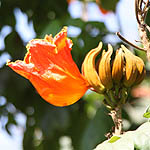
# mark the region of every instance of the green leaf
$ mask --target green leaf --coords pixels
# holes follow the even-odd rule
[[[103,8],[110,11],[115,11],[117,3],[120,1],[118,0],[101,0],[100,3],[102,8]]]
[[[143,117],[148,118],[150,118],[150,112],[145,112],[147,113],[144,113]]]
[[[41,36],[43,39],[45,35],[48,34],[53,34],[51,35],[55,36],[55,34],[59,32],[62,26],[61,27],[61,22],[60,21],[56,19],[56,20],[53,21],[47,24],[47,26],[46,26],[41,34]]]
[[[34,137],[34,127],[30,127],[32,126],[28,127],[24,134],[23,141],[23,146],[24,150],[35,150],[34,145],[34,141],[33,143],[34,139],[33,141]]]
[[[23,59],[23,57],[26,51],[26,49],[22,40],[19,34],[14,30],[12,30],[12,32],[6,36],[5,41],[5,50],[10,54],[14,61],[18,59]]]
[[[110,143],[114,143],[115,142],[119,139],[121,138],[117,136],[114,136],[112,137],[111,138],[108,142]]]
[[[148,118],[150,118],[150,106],[149,106],[146,111],[143,115],[143,117]]]
[[[148,11],[146,18],[146,22],[150,27],[150,18],[149,20],[150,16],[150,11]]]
[[[85,22],[79,18],[74,19],[70,18],[67,18],[65,22],[68,26],[70,25],[71,26],[75,26],[81,28],[81,29],[85,26],[86,22]]]

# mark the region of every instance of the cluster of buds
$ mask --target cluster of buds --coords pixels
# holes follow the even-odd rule
[[[123,45],[118,49],[114,52],[112,47],[109,43],[108,46],[108,51],[102,50],[102,42],[100,42],[97,48],[91,50],[86,56],[82,66],[82,72],[85,77],[88,81],[90,85],[92,90],[98,93],[103,94],[105,95],[105,99],[104,102],[109,108],[113,108],[123,104],[126,102],[127,97],[129,89],[133,86],[138,84],[144,79],[145,73],[144,63],[142,59],[136,56],[132,53]],[[97,62],[95,62],[98,55],[100,56]]]

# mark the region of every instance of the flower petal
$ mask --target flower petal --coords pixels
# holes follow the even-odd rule
[[[80,79],[77,80],[64,75],[56,74],[49,72],[49,73],[47,72],[45,76],[48,76],[47,81],[45,79],[45,81],[40,78],[40,79],[34,76],[33,77],[31,80],[32,83],[35,87],[41,96],[42,97],[48,102],[56,106],[65,106],[70,105],[74,103],[80,99],[83,96],[87,89],[87,86],[84,84],[86,83],[84,80]]]
[[[17,60],[16,62],[12,62],[8,61],[7,64],[10,68],[11,68],[16,72],[24,77],[28,79],[30,78],[31,74],[32,73],[36,74],[36,71],[34,67],[34,64],[30,63],[31,64],[27,64],[23,61]]]
[[[56,37],[55,35],[54,41],[57,45],[52,44],[52,43],[45,40],[37,39],[31,40],[27,46],[28,52],[26,55],[25,60],[23,60],[27,63],[30,62],[34,64],[36,68],[40,70],[41,71],[51,67],[51,64],[56,65],[63,69],[65,71],[72,74],[73,76],[77,76],[80,75],[79,69],[77,67],[72,58],[70,50],[71,50],[71,45],[73,45],[68,42],[72,40],[67,39],[66,34],[66,30],[62,30]],[[63,46],[62,40],[63,41],[65,40],[66,45]],[[60,50],[61,46],[63,48]],[[59,51],[56,50],[60,49],[59,50]],[[74,68],[76,69],[71,69]]]
[[[52,70],[45,71],[42,75],[35,69],[33,64],[27,64],[23,61],[17,61],[14,63],[8,62],[9,67],[11,67],[14,71],[23,76],[31,81],[31,82],[43,99],[44,99],[48,102],[56,106],[65,106],[70,105],[74,103],[80,99],[84,94],[88,88],[86,80],[80,74],[80,78],[73,78],[66,73],[61,70],[61,68],[57,68],[57,66],[54,66],[50,69]]]
[[[54,44],[55,44],[57,48],[57,52],[59,53],[61,51],[71,50],[71,48],[73,44],[71,40],[67,38],[67,27],[65,27],[61,30],[62,31],[58,33],[54,38]]]

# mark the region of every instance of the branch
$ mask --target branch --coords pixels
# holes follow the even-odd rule
[[[114,135],[121,135],[122,133],[122,126],[123,128],[122,121],[121,108],[117,108],[119,107],[116,108],[110,112],[110,116],[111,116],[115,125],[115,128]]]
[[[148,13],[150,3],[149,0],[147,0],[145,3],[144,0],[135,0],[135,11],[136,17],[138,24],[138,28],[141,39],[141,41],[143,45],[145,50],[146,50],[147,54],[148,61],[150,61],[150,41],[147,35],[147,31],[149,31],[150,33],[150,28],[146,23],[145,25],[145,20],[147,15],[147,11]],[[144,6],[144,7],[141,6],[145,5]]]
[[[147,0],[147,3],[146,1],[145,6],[143,10],[144,14],[143,19],[144,17],[144,21],[147,15],[147,13],[149,9],[149,0]]]
[[[135,0],[135,14],[136,14],[136,18],[138,23],[140,24],[140,21],[138,15],[139,10],[140,10],[141,6],[139,7],[139,0]],[[140,1],[141,1],[141,0]],[[140,2],[141,3],[141,2]]]
[[[121,32],[116,32],[116,35],[123,41],[129,45],[133,47],[142,51],[146,52],[147,50],[143,48],[137,46],[126,39],[119,33]]]

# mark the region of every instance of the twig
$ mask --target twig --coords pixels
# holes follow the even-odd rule
[[[142,10],[142,6],[143,0],[138,0],[139,8],[141,10]]]
[[[126,39],[118,32],[116,32],[116,35],[123,41],[133,47],[142,51],[146,52],[147,50],[143,48],[137,46]]]
[[[135,40],[135,42],[137,42],[141,43],[141,41],[139,40]]]
[[[135,14],[136,14],[136,19],[137,19],[137,21],[140,24],[140,20],[139,21],[138,13],[140,9],[142,6],[139,7],[139,0],[135,0]],[[140,2],[140,3],[142,3]],[[141,1],[141,0],[140,0]]]
[[[150,32],[150,28],[146,23],[145,25],[146,29]]]
[[[147,15],[148,10],[149,8],[148,9],[149,5],[149,0],[147,0],[147,3],[146,1],[145,6],[143,10],[144,14],[143,19],[144,17],[144,21]]]

